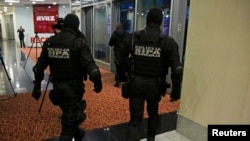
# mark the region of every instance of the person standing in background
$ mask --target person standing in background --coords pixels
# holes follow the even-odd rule
[[[116,28],[114,32],[113,32],[109,41],[109,44],[112,48],[113,46],[114,54],[114,61],[116,69],[115,76],[115,82],[114,86],[116,87],[120,87],[121,83],[119,82],[127,82],[127,78],[126,74],[125,69],[123,66],[124,61],[126,61],[125,52],[123,52],[124,47],[122,46],[125,46],[125,39],[128,34],[127,33],[124,29],[122,23],[120,23],[120,22],[116,24]]]
[[[166,82],[166,77],[168,73],[168,67],[171,67],[171,71],[172,89],[170,96],[170,101],[177,101],[180,97],[180,91],[182,79],[182,64],[180,63],[180,59],[177,42],[171,37],[163,34],[160,28],[163,18],[163,14],[161,9],[157,8],[152,8],[147,15],[146,20],[146,27],[143,29],[135,32],[130,35],[127,42],[127,56],[131,55],[130,56],[131,63],[128,71],[129,77],[129,81],[127,89],[128,92],[130,117],[126,139],[126,141],[140,141],[141,137],[140,136],[140,124],[143,118],[144,112],[144,108],[145,102],[147,103],[146,107],[148,115],[147,134],[147,141],[155,141],[155,137],[160,124],[160,119],[158,111],[161,97],[165,95],[167,87]]]
[[[19,32],[19,37],[21,49],[22,47],[25,48],[24,37],[25,37],[24,33],[25,31],[22,27],[21,25],[20,28],[16,31]]]

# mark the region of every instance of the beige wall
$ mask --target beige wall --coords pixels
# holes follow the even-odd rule
[[[208,124],[250,124],[250,14],[250,0],[191,0],[190,9],[190,14],[187,41],[182,93],[180,109],[180,115],[189,119],[203,126],[207,127]]]

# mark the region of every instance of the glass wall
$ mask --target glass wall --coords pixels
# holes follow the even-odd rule
[[[86,32],[85,35],[89,34],[88,39],[90,43],[91,50],[94,58],[102,67],[105,66],[105,68],[110,69],[112,68],[112,49],[109,47],[108,42],[114,29],[113,28],[116,22],[121,22],[124,26],[124,27],[128,33],[132,33],[136,30],[139,30],[145,27],[146,23],[146,16],[149,10],[154,7],[157,7],[163,10],[164,17],[163,22],[161,26],[162,31],[166,34],[169,34],[171,14],[171,0],[87,0],[85,1],[81,1],[81,5],[79,9],[81,10],[81,18],[82,24],[86,26],[86,29],[81,30]],[[78,4],[74,4],[74,0],[71,4],[72,11],[78,11]],[[90,24],[86,25],[87,20]],[[89,12],[89,16],[85,15]],[[90,17],[88,21],[88,17]]]
[[[128,1],[130,2],[124,1],[126,2],[121,2],[120,5],[120,21],[123,25],[125,30],[129,33],[132,33],[134,30],[134,24],[135,18],[134,20],[135,14],[135,2],[133,1]]]
[[[99,60],[103,62],[110,63],[110,48],[108,44],[109,39],[111,34],[111,2],[109,1],[102,1],[104,2],[99,2],[94,4],[94,28],[93,36],[94,58]]]
[[[151,8],[156,7],[162,9],[164,16],[163,22],[161,26],[162,29],[165,34],[169,34],[169,29],[170,17],[171,13],[170,12],[171,4],[171,0],[138,0],[137,3],[137,12],[136,17],[137,21],[136,26],[137,30],[143,29],[145,27],[146,23],[146,18],[147,14]]]

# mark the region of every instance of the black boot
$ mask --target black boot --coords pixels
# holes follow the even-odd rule
[[[61,135],[59,139],[59,141],[72,141],[73,137],[69,136],[67,136]]]
[[[84,130],[79,128],[78,133],[76,133],[74,137],[75,141],[82,141],[83,136],[84,138],[85,132]]]
[[[128,129],[126,137],[126,141],[140,141],[139,131],[139,127],[137,126],[129,126]]]
[[[147,139],[147,141],[155,141],[155,136],[148,136]]]

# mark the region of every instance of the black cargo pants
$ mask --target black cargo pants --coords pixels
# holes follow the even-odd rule
[[[84,86],[83,81],[79,80],[72,80],[70,81],[59,81],[53,82],[53,90],[55,93],[60,95],[60,101],[59,105],[62,110],[61,126],[61,133],[59,141],[72,141],[73,137],[76,141],[81,141],[84,134],[84,131],[79,128],[79,125],[86,119],[86,115],[83,112],[86,107],[86,103],[85,100],[82,100],[84,91]]]
[[[165,80],[154,77],[136,76],[131,76],[130,79],[129,91],[130,95],[129,102],[130,117],[129,128],[139,126],[143,118],[144,108],[144,104],[146,100],[147,104],[147,107],[146,107],[149,118],[148,121],[148,130],[147,135],[150,136],[155,136],[160,123],[159,118],[158,110],[159,106],[159,103],[161,99],[163,89],[164,89],[162,84],[166,81]],[[136,134],[132,135],[128,135],[128,141],[136,141],[141,137],[138,137],[139,133],[132,132]],[[137,129],[132,129],[135,130]]]

